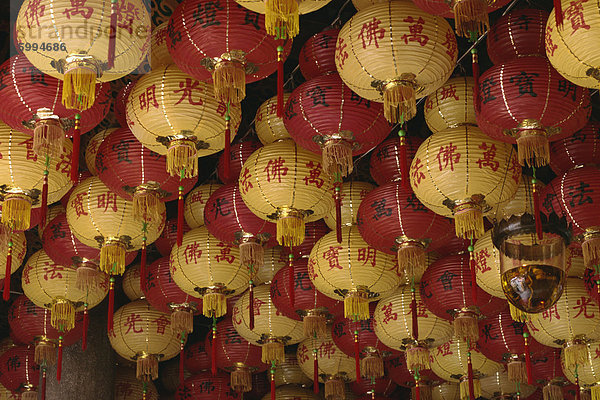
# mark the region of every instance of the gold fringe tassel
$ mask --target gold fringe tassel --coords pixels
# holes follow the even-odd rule
[[[241,62],[233,60],[223,60],[218,62],[213,72],[214,94],[216,99],[226,103],[239,104],[244,99],[246,94],[245,90],[246,80],[246,75],[244,66]]]
[[[460,400],[470,400],[469,391],[469,383],[467,378],[465,377],[460,383],[459,389],[460,395]],[[475,378],[474,377],[473,382],[475,399],[479,398],[482,395],[480,382],[479,379]]]
[[[33,390],[28,390],[24,392],[23,392],[20,397],[20,400],[36,400],[38,399],[38,395],[37,391]]]
[[[465,239],[477,239],[484,235],[484,229],[483,214],[481,208],[471,203],[466,203],[456,207],[454,213],[454,218],[455,232],[457,237]]]
[[[564,400],[562,389],[560,386],[555,385],[551,383],[549,383],[543,387],[542,392],[543,396],[543,400]]]
[[[37,365],[49,367],[55,365],[57,360],[57,355],[56,348],[55,344],[49,341],[45,340],[40,340],[35,347],[34,360]]]
[[[455,318],[453,322],[454,330],[456,337],[462,340],[469,341],[473,343],[479,340],[479,333],[478,320],[476,315],[472,313],[459,313]]]
[[[517,142],[518,158],[521,165],[526,166],[527,165],[537,167],[541,167],[549,164],[550,152],[549,142],[545,131],[540,129],[528,129],[520,131],[520,134],[516,141]]]
[[[344,300],[344,309],[345,317],[360,320],[367,320],[370,318],[369,305],[369,301],[362,293],[358,292],[351,292]]]
[[[230,377],[231,387],[234,391],[239,392],[250,392],[252,389],[252,375],[250,371],[247,367],[236,366],[235,369],[231,373]]]
[[[525,362],[518,360],[510,360],[507,365],[508,373],[508,377],[509,381],[514,382],[527,383],[527,374]]]
[[[581,343],[577,343],[566,346],[563,350],[565,367],[571,369],[575,368],[576,364],[580,368],[584,365],[588,365],[588,349],[586,345]]]
[[[137,379],[144,381],[149,382],[158,378],[158,360],[155,355],[149,354],[151,355],[144,355],[137,358],[136,363],[136,375]]]
[[[227,306],[226,297],[223,293],[215,292],[208,292],[202,297],[203,309],[203,315],[209,318],[213,317],[218,318],[226,314],[227,312]]]
[[[264,265],[264,249],[261,243],[254,241],[245,241],[239,244],[240,256],[240,260],[242,267],[248,268],[253,265],[253,271],[255,272]]]
[[[592,400],[590,390],[581,389],[580,398],[580,400]]]
[[[271,341],[262,345],[262,362],[270,365],[273,360],[277,364],[285,362],[285,349],[283,344],[279,342],[275,341]]]
[[[44,157],[47,155],[50,157],[56,157],[60,156],[63,150],[63,144],[65,136],[63,127],[58,119],[44,119],[36,122],[33,133],[34,133],[33,148],[34,152],[40,157]]]
[[[304,316],[303,321],[303,326],[304,336],[308,338],[312,338],[314,337],[319,338],[323,338],[327,337],[327,320],[325,316],[321,314],[309,314]]]
[[[295,247],[301,245],[305,238],[305,223],[303,217],[296,215],[286,215],[278,219],[276,224],[277,232],[277,240],[280,245],[286,247]]]
[[[137,190],[133,196],[133,209],[134,217],[139,221],[160,221],[161,216],[160,209],[160,194],[155,190],[147,190]]]
[[[75,307],[70,301],[62,299],[57,299],[52,302],[51,308],[51,326],[60,331],[69,331],[74,328],[75,324]]]
[[[370,353],[361,360],[361,374],[366,377],[370,379],[378,379],[384,377],[384,364],[382,358],[378,354]]]
[[[77,66],[66,71],[63,78],[62,101],[63,105],[68,109],[76,109],[80,111],[84,111],[90,108],[94,104],[96,96],[96,86],[97,72],[90,68],[82,66]]]
[[[338,378],[333,378],[326,381],[324,385],[325,399],[328,400],[345,400],[345,386],[343,381]]]
[[[591,387],[591,399],[594,400],[600,400],[600,386],[596,385],[595,385]]]
[[[509,301],[509,308],[512,319],[517,322],[520,322],[524,323],[532,321],[535,319],[536,314],[533,314],[527,313],[517,308],[512,304]]]
[[[32,201],[30,197],[22,193],[7,193],[2,204],[1,223],[14,230],[19,231],[23,231],[30,228],[30,222]]]
[[[429,351],[427,348],[420,346],[410,346],[405,353],[407,369],[410,371],[414,371],[418,368],[419,371],[426,370],[430,370],[430,362]]]
[[[584,235],[584,240],[582,244],[582,250],[583,254],[584,264],[587,268],[592,268],[596,265],[600,264],[600,232],[592,232],[594,233]]]
[[[98,269],[88,265],[80,265],[76,271],[76,287],[80,290],[86,292],[96,289],[100,285],[99,279],[100,275]]]
[[[340,173],[342,177],[348,176],[353,170],[352,145],[348,141],[341,139],[333,139],[326,141],[322,148],[322,152],[323,168],[329,175],[333,176]]]
[[[187,139],[175,139],[170,142],[167,152],[167,172],[172,176],[177,177],[181,177],[181,172],[183,169],[185,173],[184,178],[192,178],[198,175],[198,160],[196,147],[194,141]]]
[[[394,82],[385,87],[383,92],[384,108],[384,117],[391,123],[398,123],[403,116],[405,121],[413,118],[416,114],[416,97],[414,88],[411,84],[407,84],[402,82]]]
[[[457,35],[469,38],[472,31],[479,37],[489,29],[489,19],[486,0],[455,0],[453,8]]]
[[[266,0],[265,23],[265,27],[268,34],[281,39],[289,38],[293,38],[299,34],[299,9],[297,0]]]
[[[174,310],[171,314],[171,319],[172,329],[176,332],[184,332],[187,334],[193,333],[193,319],[194,315],[192,310],[188,308],[179,308]]]
[[[425,250],[421,244],[416,242],[405,242],[398,245],[397,256],[398,265],[400,269],[405,271],[409,279],[421,277],[427,267]]]
[[[122,275],[125,270],[125,262],[126,250],[124,244],[119,241],[107,241],[102,245],[100,253],[100,270],[110,275]]]

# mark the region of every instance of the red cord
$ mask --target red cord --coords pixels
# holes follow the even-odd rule
[[[10,298],[10,291],[12,263],[12,249],[13,245],[11,236],[9,236],[7,255],[6,262],[4,282],[3,297],[4,301],[8,301]]]
[[[80,124],[81,115],[77,113],[74,118],[75,118],[75,123],[73,133],[73,146],[71,164],[71,180],[73,183],[77,183],[78,179],[80,145],[81,141]]]

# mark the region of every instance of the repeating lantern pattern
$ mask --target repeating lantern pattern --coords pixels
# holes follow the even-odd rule
[[[355,181],[351,181],[343,184],[340,191],[341,211],[341,226],[357,225],[358,215],[360,205],[363,200],[375,187],[371,184],[367,182]],[[323,219],[329,228],[333,230],[336,229],[336,211],[334,207]]]
[[[189,371],[194,374],[211,369],[211,355],[206,351],[205,342],[206,341],[202,340],[197,342],[190,345],[186,346],[184,354],[184,361],[185,369]]]
[[[501,371],[489,376],[483,377],[480,381],[483,396],[487,398],[492,398],[497,395],[506,396],[519,396],[522,398],[528,398],[537,390],[536,386],[523,383],[518,384],[509,380],[508,373]]]
[[[276,389],[275,393],[276,399],[287,400],[317,400],[319,397],[311,391],[294,385],[287,386],[282,386]],[[267,393],[263,398],[263,400],[269,400],[271,397],[271,393]]]
[[[148,59],[151,70],[159,68],[173,63],[173,60],[167,46],[168,26],[168,22],[164,22],[152,29],[152,34],[150,48],[148,55]]]
[[[184,381],[179,387],[175,395],[176,400],[196,399],[199,400],[238,400],[242,398],[242,394],[235,391],[231,388],[228,375],[221,372],[214,375],[208,372],[203,372],[192,376]]]
[[[475,87],[474,80],[470,77],[456,77],[451,78],[433,93],[426,98],[424,108],[425,120],[430,130],[434,133],[458,126],[463,125],[477,125],[473,96]]]
[[[317,33],[309,38],[304,44],[300,51],[299,60],[298,64],[301,72],[305,79],[309,80],[319,76],[334,72],[337,72],[335,64],[335,46],[340,29],[330,28]]]
[[[109,134],[118,129],[119,128],[109,128],[107,129],[101,130],[92,135],[89,140],[85,152],[85,160],[86,166],[89,172],[93,175],[98,175],[96,168],[96,157],[101,143]]]
[[[260,141],[264,146],[280,140],[292,138],[291,137],[285,126],[283,119],[283,115],[279,116],[277,112],[277,96],[268,99],[259,106],[254,120],[256,133]],[[283,93],[283,100],[286,104],[291,94],[292,93]]]
[[[414,156],[423,140],[415,136],[409,136],[405,138],[404,144],[401,144],[401,138],[393,138],[385,140],[374,149],[370,161],[370,174],[377,184],[381,186],[392,181],[397,181],[402,179],[401,162],[402,164],[402,152],[406,152],[406,159],[409,166]],[[405,182],[410,178],[405,176]]]
[[[220,155],[217,167],[217,174],[220,180],[225,184],[232,183],[237,183],[242,168],[248,157],[261,146],[261,143],[255,140],[246,140],[232,145],[228,155],[224,152]],[[229,171],[226,171],[228,164]]]
[[[114,385],[114,400],[136,400],[144,397],[148,400],[159,400],[159,395],[155,385],[151,382],[143,382],[137,379],[136,378],[134,369],[129,368],[125,368],[121,367],[115,372]]]
[[[274,380],[276,387],[279,387],[287,385],[306,386],[312,383],[312,379],[303,372],[298,362],[296,351],[286,351],[284,361],[277,364],[274,376]]]
[[[38,395],[37,391],[40,374],[40,368],[34,361],[34,350],[33,346],[16,346],[7,350],[0,355],[0,384],[14,393],[18,393],[21,400],[32,400],[37,399]]]
[[[123,275],[122,283],[122,287],[123,291],[129,300],[132,301],[142,299],[146,296],[142,289],[142,285],[140,283],[140,264],[136,264],[128,267]]]
[[[204,225],[204,210],[208,200],[213,193],[223,185],[216,183],[206,183],[198,186],[191,190],[186,197],[184,203],[184,218],[187,225],[192,229],[197,228]]]
[[[564,174],[570,169],[574,168],[581,165],[594,164],[600,155],[600,124],[595,121],[589,121],[584,127],[569,137],[551,143],[550,149],[552,156],[550,162],[550,166],[554,172],[558,175]]]

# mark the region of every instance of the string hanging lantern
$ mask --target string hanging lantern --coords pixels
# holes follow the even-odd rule
[[[423,140],[416,136],[407,136],[405,137],[393,138],[385,140],[374,149],[370,158],[369,171],[371,176],[376,183],[381,186],[393,181],[398,181],[405,177],[403,184],[409,183],[408,171],[406,167],[403,171],[403,161],[405,158],[408,167],[412,161],[413,157]]]
[[[316,77],[337,72],[335,64],[335,46],[339,32],[338,28],[329,27],[313,35],[306,40],[300,50],[298,65],[303,76],[306,80],[310,80]]]
[[[35,350],[32,346],[16,346],[7,350],[0,355],[0,382],[5,388],[18,395],[20,400],[36,400],[38,396],[40,376],[42,374],[42,397],[45,397],[46,368],[43,368],[40,375],[40,368],[35,362],[34,357]]]
[[[441,17],[429,15],[421,10],[410,0],[377,3],[360,11],[343,26],[338,36],[336,48],[336,67],[344,83],[359,96],[372,101],[383,102],[385,117],[392,123],[407,121],[416,115],[416,98],[426,96],[438,89],[450,76],[456,62],[458,53],[456,38],[449,24]]]
[[[560,175],[564,174],[570,169],[583,165],[594,164],[600,156],[600,123],[590,120],[583,128],[576,132],[571,137],[567,137],[552,143],[550,149],[552,156],[550,162],[550,166],[556,175]]]
[[[477,124],[473,99],[475,87],[475,83],[472,77],[464,76],[466,77],[455,77],[451,78],[433,93],[426,97],[424,107],[425,121],[430,130],[434,133],[458,126],[463,125],[469,125],[474,126]]]
[[[184,215],[185,223],[192,229],[197,228],[204,225],[204,210],[208,200],[213,193],[223,185],[216,183],[208,183],[197,186],[189,192],[185,199],[184,206]]]

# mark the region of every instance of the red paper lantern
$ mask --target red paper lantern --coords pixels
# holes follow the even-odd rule
[[[265,20],[264,16],[239,6],[234,0],[225,0],[215,3],[211,0],[186,0],[177,7],[169,21],[167,45],[174,61],[182,71],[197,79],[207,82],[213,81],[217,100],[239,104],[245,96],[245,84],[261,80],[276,71],[279,57],[284,62],[291,50],[292,40],[280,42],[268,35],[264,27]]]
[[[258,140],[246,140],[230,146],[229,158],[225,157],[225,152],[221,153],[217,165],[217,174],[220,180],[224,183],[237,183],[243,165],[249,156],[256,150],[263,146]],[[229,172],[227,172],[227,162],[229,165]]]
[[[372,380],[363,379],[351,382],[350,385],[351,390],[357,395],[371,394],[385,396],[391,396],[396,389],[397,385],[392,379],[388,377]]]
[[[563,372],[561,361],[561,350],[557,348],[548,348],[548,351],[542,356],[532,358],[532,364],[533,380],[538,385],[543,386],[543,392],[553,391],[555,392],[562,391],[562,387],[566,385],[568,381]]]
[[[187,294],[180,289],[171,278],[169,257],[163,257],[150,264],[147,269],[145,283],[142,287],[146,299],[153,308],[165,313],[170,313],[171,319],[172,329],[177,332],[191,333],[193,330],[193,315],[201,312],[202,308],[202,300]]]
[[[297,320],[303,320],[304,335],[309,338],[315,336],[322,338],[326,336],[327,322],[343,313],[343,303],[322,294],[313,285],[308,274],[308,258],[300,258],[293,261],[293,266],[287,266],[279,270],[275,275],[271,283],[271,299],[278,311],[287,317]],[[294,291],[293,297],[289,294]]]
[[[270,379],[267,372],[263,373],[252,374],[252,390],[244,395],[244,399],[253,400],[257,400],[262,399],[264,395],[268,393],[270,389]]]
[[[545,56],[545,35],[544,28],[549,15],[545,10],[535,9],[515,9],[500,17],[490,29],[486,38],[487,42],[487,53],[491,61],[495,64],[505,63],[527,55]]]
[[[517,143],[519,162],[523,165],[528,164],[536,167],[548,164],[550,158],[549,141],[556,141],[571,135],[582,128],[587,122],[591,112],[589,89],[579,87],[563,78],[551,65],[545,57],[528,56],[493,66],[480,76],[480,103],[476,108],[477,121],[480,129],[490,137],[509,143]]]
[[[173,245],[175,245],[177,240],[177,229],[178,223],[177,218],[171,218],[166,221],[165,226],[161,234],[154,244],[161,256],[166,257],[170,255]],[[182,232],[184,234],[190,231],[191,229],[184,220]]]
[[[378,185],[383,185],[390,182],[400,180],[402,177],[401,170],[402,152],[406,151],[407,165],[411,165],[413,157],[423,140],[421,138],[413,136],[407,136],[405,139],[405,145],[401,145],[401,139],[397,138],[391,138],[386,140],[380,144],[374,149],[370,159],[370,174]]]
[[[9,349],[0,356],[0,383],[6,388],[16,393],[20,393],[20,400],[34,400],[38,399],[37,390],[40,374],[40,368],[34,361],[34,348],[31,346],[16,346]]]
[[[185,348],[184,359],[184,363],[185,369],[195,374],[204,371],[209,371],[211,368],[211,358],[210,354],[206,350],[205,344],[205,340],[201,340],[193,344],[189,345]]]
[[[398,357],[392,357],[386,360],[385,364],[386,370],[386,376],[388,376],[398,385],[404,387],[413,387],[415,383],[414,373],[407,368],[406,359],[403,355]],[[425,382],[438,383],[442,380],[434,374],[429,368],[428,370],[419,370],[420,378]]]
[[[552,143],[550,149],[552,156],[550,162],[550,166],[557,175],[562,175],[570,169],[580,165],[597,164],[600,159],[600,123],[595,121],[589,121],[584,127],[571,136],[559,140]]]
[[[235,391],[231,388],[229,376],[221,371],[214,376],[209,372],[201,372],[185,380],[183,384],[178,389],[175,395],[175,400],[186,400],[190,399],[197,400],[238,400],[242,398],[242,394]]]
[[[293,139],[302,147],[316,153],[323,153],[323,169],[332,175],[339,174],[346,177],[353,169],[353,156],[365,153],[379,144],[389,134],[390,126],[383,114],[383,104],[366,100],[357,95],[348,88],[337,74],[329,74],[314,78],[298,86],[292,93],[287,102],[284,117],[285,126]]]
[[[332,73],[337,73],[335,62],[335,52],[337,37],[340,29],[335,28],[328,28],[312,36],[305,42],[300,51],[298,64],[301,72],[306,80],[310,80],[316,77]]]
[[[231,386],[235,391],[242,392],[248,392],[252,390],[252,374],[262,372],[267,370],[267,365],[261,361],[261,357],[262,351],[261,347],[253,345],[238,334],[232,323],[231,316],[227,315],[224,319],[217,324],[217,338],[213,340],[212,335],[208,334],[205,343],[205,347],[215,358],[217,367],[231,374]],[[212,350],[213,343],[216,339],[216,349]]]
[[[322,219],[314,222],[309,222],[305,224],[305,238],[303,242],[298,246],[296,246],[291,249],[292,253],[295,258],[304,257],[310,256],[311,251],[316,242],[322,237],[327,234],[330,230],[326,224]],[[289,255],[289,248],[284,248],[285,252]]]
[[[403,268],[409,277],[418,279],[427,266],[425,251],[434,250],[437,243],[441,244],[447,240],[452,233],[452,221],[431,211],[420,202],[412,191],[407,189],[398,181],[388,183],[373,190],[363,199],[358,212],[358,227],[361,235],[368,244],[381,251],[391,254],[397,253],[399,267]]]
[[[75,187],[81,183],[84,180],[92,176],[91,172],[87,170],[84,170],[79,172],[77,180],[67,193],[60,199],[60,202],[64,209],[68,208],[67,207],[69,198],[71,194]]]
[[[127,127],[126,108],[127,101],[130,93],[135,84],[135,80],[129,82],[119,90],[115,98],[113,105],[113,109],[114,115],[117,121],[121,127]]]

